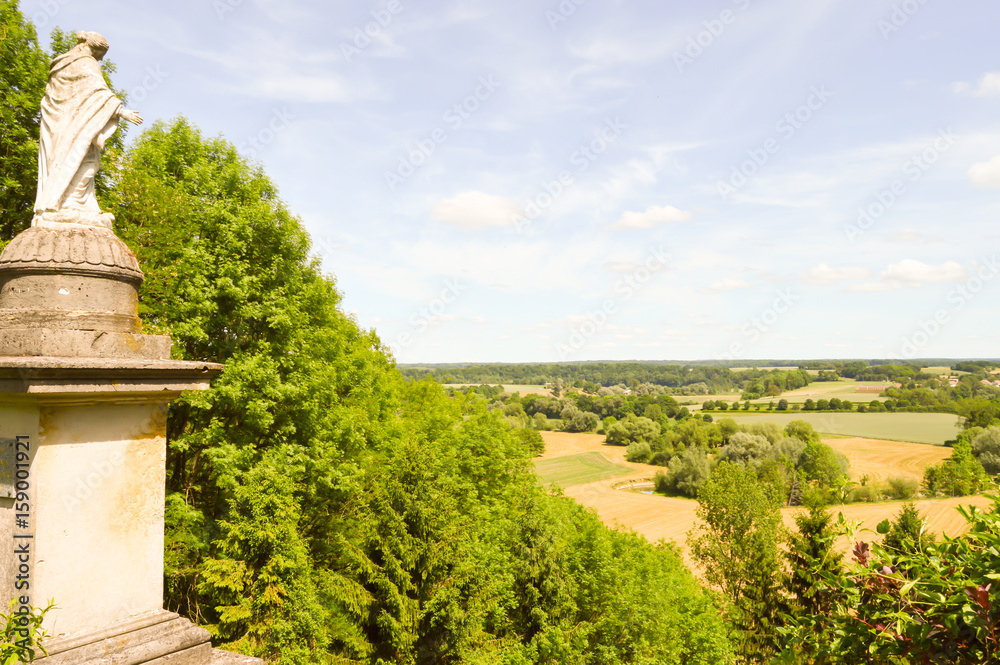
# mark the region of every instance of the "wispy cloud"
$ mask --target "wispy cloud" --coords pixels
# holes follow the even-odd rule
[[[993,72],[983,75],[975,87],[971,84],[967,82],[957,82],[952,85],[952,89],[957,93],[971,93],[975,97],[983,97],[992,96],[1000,94],[1000,72]]]
[[[968,175],[973,184],[980,187],[1000,188],[1000,155],[999,155],[986,162],[978,163],[972,166],[968,171]]]
[[[450,199],[443,200],[434,205],[430,214],[435,220],[466,230],[481,230],[492,227],[508,227],[512,225],[512,220],[516,219],[520,211],[519,205],[513,200],[476,191],[461,193]]]
[[[642,213],[627,211],[614,223],[605,227],[611,230],[631,230],[650,229],[665,223],[678,222],[688,222],[694,217],[690,211],[683,211],[673,206],[653,206]]]
[[[867,292],[894,291],[909,288],[918,288],[928,283],[956,281],[965,278],[967,274],[965,269],[958,263],[954,261],[948,261],[939,265],[932,265],[913,259],[907,259],[891,265],[881,273],[881,281],[852,286],[849,290],[856,292]]]

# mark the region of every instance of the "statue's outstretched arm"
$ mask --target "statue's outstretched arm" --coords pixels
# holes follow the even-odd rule
[[[119,113],[119,117],[132,123],[136,125],[142,124],[143,120],[137,111],[125,109],[123,108]]]

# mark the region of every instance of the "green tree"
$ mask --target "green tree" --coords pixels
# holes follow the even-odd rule
[[[640,463],[647,463],[652,453],[650,445],[645,441],[637,441],[628,445],[626,449],[626,458],[629,462]]]
[[[49,57],[39,46],[35,27],[20,13],[17,0],[0,0],[0,76],[0,144],[0,247],[29,225],[32,217],[36,191],[40,108],[48,73]]]
[[[678,494],[694,498],[711,473],[711,465],[706,452],[701,448],[688,448],[679,456],[673,458],[669,464],[669,470],[665,472],[661,471],[657,472],[655,479],[656,490],[668,494]]]
[[[718,426],[720,434],[721,434],[723,443],[727,443],[733,435],[739,431],[739,427],[734,419],[730,418],[723,418],[718,421]]]
[[[778,411],[788,411],[788,400],[784,399],[779,400],[777,406]]]
[[[986,428],[995,425],[1000,425],[1000,402],[978,397],[962,401],[958,407],[958,414],[963,418],[963,428],[979,427]]]
[[[925,532],[925,521],[920,515],[913,502],[906,502],[890,523],[887,519],[878,530],[886,532],[882,544],[887,550],[897,553],[913,553],[921,550],[924,545],[933,542],[933,536]]]
[[[814,502],[807,506],[807,511],[796,514],[797,533],[792,534],[787,555],[791,571],[788,580],[788,589],[795,599],[796,611],[821,616],[831,608],[831,599],[823,593],[827,577],[840,575],[842,556],[834,550],[837,534],[832,524],[832,514],[823,504]]]
[[[757,467],[771,454],[773,446],[764,436],[756,435],[743,432],[737,432],[729,439],[729,443],[720,450],[719,458],[735,463],[746,464]]]
[[[633,414],[629,414],[622,420],[611,425],[606,432],[606,442],[613,445],[627,445],[631,443],[644,442],[648,443],[654,440],[660,433],[660,426],[648,417],[638,417]]]
[[[829,446],[818,441],[808,441],[800,459],[799,467],[802,471],[806,479],[821,488],[833,488],[838,486],[842,480],[847,477],[849,465],[845,457],[835,451]]]
[[[971,444],[966,440],[960,439],[953,448],[952,456],[940,464],[925,469],[923,484],[925,492],[930,496],[965,496],[978,493],[986,487],[988,480],[982,464],[973,456]]]
[[[840,518],[838,532],[854,543],[853,556],[839,576],[813,568],[814,575],[825,583],[830,606],[821,613],[799,613],[789,617],[793,624],[784,628],[784,649],[780,663],[828,663],[832,665],[863,663],[945,663],[963,665],[997,662],[1000,657],[1000,633],[997,629],[1000,613],[992,580],[1000,563],[1000,512],[963,506],[959,508],[969,525],[965,535],[926,544],[921,548],[900,552],[858,539],[859,529]]]
[[[811,424],[806,421],[800,420],[790,421],[785,427],[784,432],[785,436],[796,438],[804,442],[818,442],[820,438],[818,433],[816,433]]]
[[[991,427],[982,431],[972,439],[971,446],[972,452],[982,465],[986,473],[993,475],[1000,473],[1000,427]]]
[[[543,454],[545,450],[545,442],[538,430],[524,427],[514,429],[514,433],[534,458]]]
[[[778,629],[783,614],[787,612],[783,591],[785,575],[782,566],[781,543],[786,539],[779,509],[780,501],[767,486],[760,483],[755,470],[723,461],[717,467],[698,493],[699,506],[697,512],[700,522],[687,538],[694,558],[705,568],[707,577],[719,587],[726,601],[727,611],[735,630],[738,654],[748,662],[763,663],[768,661],[778,647]]]

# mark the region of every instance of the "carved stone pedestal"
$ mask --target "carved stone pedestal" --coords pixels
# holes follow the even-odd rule
[[[110,230],[74,224],[32,227],[13,240],[0,256],[0,581],[2,610],[14,598],[17,609],[56,603],[43,622],[51,637],[43,663],[167,664],[202,665],[238,657],[213,651],[206,631],[163,609],[163,570],[166,427],[168,404],[186,390],[205,390],[222,365],[170,360],[170,338],[141,334],[137,289],[143,278],[134,255]]]

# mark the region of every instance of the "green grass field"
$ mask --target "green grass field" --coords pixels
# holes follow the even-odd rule
[[[738,423],[769,421],[774,422],[783,427],[789,422],[795,420],[806,420],[820,433],[941,445],[947,440],[953,439],[960,429],[957,416],[950,414],[922,413],[859,413],[763,412],[759,414],[742,411],[738,413],[720,412],[711,413],[716,421],[726,417],[733,418]]]
[[[581,454],[536,461],[534,465],[543,485],[556,484],[564,488],[626,474],[633,472],[630,468],[613,463],[597,452],[590,452]]]

